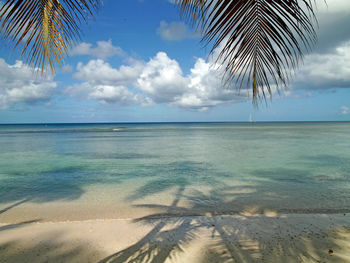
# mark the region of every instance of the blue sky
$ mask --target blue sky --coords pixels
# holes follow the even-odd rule
[[[23,63],[17,53],[11,53],[7,44],[2,40],[0,48],[0,123],[90,122],[146,122],[179,121],[248,121],[251,112],[255,121],[321,121],[325,120],[344,121],[350,120],[350,20],[350,2],[346,0],[328,0],[328,7],[320,0],[317,13],[319,20],[319,41],[312,52],[305,57],[304,63],[292,81],[289,89],[280,93],[274,92],[272,100],[260,104],[258,109],[254,108],[251,99],[245,91],[238,94],[236,90],[222,88],[220,74],[212,67],[213,59],[207,56],[209,48],[201,47],[199,34],[195,32],[182,21],[175,6],[169,0],[130,0],[126,1],[104,0],[104,7],[88,25],[83,27],[84,34],[80,44],[72,49],[65,65],[57,71],[56,75],[43,80],[32,75],[30,68]]]

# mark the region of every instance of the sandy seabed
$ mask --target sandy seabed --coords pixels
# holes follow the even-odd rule
[[[12,223],[0,223],[0,262],[31,262],[116,262],[197,262],[201,263],[222,262],[350,262],[350,214],[277,214],[273,213],[263,215],[244,214],[236,215],[224,215],[151,217],[146,216],[138,219],[117,219],[73,221],[57,221],[53,222],[34,220]]]

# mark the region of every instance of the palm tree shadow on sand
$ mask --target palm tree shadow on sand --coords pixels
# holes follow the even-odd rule
[[[196,226],[192,224],[192,219],[183,217],[177,220],[178,225],[176,228],[169,230],[164,230],[168,224],[168,220],[152,220],[147,218],[139,218],[135,221],[142,221],[148,223],[155,224],[151,231],[135,244],[124,250],[108,257],[100,262],[163,262],[172,255],[173,251],[181,251],[184,244],[188,243],[196,237],[195,232]],[[168,208],[168,212],[170,212],[174,209],[178,209],[177,205],[184,190],[184,187],[180,187],[173,202]],[[176,240],[176,242],[170,242],[165,244],[167,240]],[[162,214],[156,216],[161,216]]]
[[[158,263],[176,260],[180,262],[192,262],[187,258],[192,252],[196,254],[196,262],[210,263],[217,262],[343,262],[347,253],[344,249],[350,240],[350,227],[329,228],[337,221],[349,226],[349,215],[279,214],[275,211],[266,210],[256,205],[242,206],[242,200],[248,200],[251,193],[264,195],[265,188],[255,184],[254,190],[241,193],[236,191],[243,186],[237,187],[213,184],[215,182],[208,182],[215,185],[209,192],[197,190],[190,193],[186,193],[186,187],[192,184],[188,178],[185,185],[180,179],[181,184],[173,185],[177,190],[171,205],[147,204],[136,205],[136,207],[154,208],[163,211],[133,220],[135,224],[142,224],[152,226],[151,230],[136,243],[103,259],[98,263],[147,262]],[[128,198],[142,198],[136,194]],[[144,187],[149,189],[151,181]]]
[[[64,237],[69,234],[61,231],[53,231],[49,237],[45,237],[38,240],[20,240],[14,239],[8,242],[0,244],[0,262],[13,263],[21,262],[25,263],[40,262],[91,262],[91,256],[99,255],[100,251],[99,251],[85,243],[69,242],[64,241]],[[36,222],[25,222],[25,224],[30,224]]]

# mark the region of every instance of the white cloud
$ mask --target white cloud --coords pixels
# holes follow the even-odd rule
[[[92,44],[83,42],[79,44],[70,51],[70,55],[88,55],[96,57],[100,59],[106,59],[115,55],[123,56],[124,55],[124,51],[119,47],[113,46],[112,42],[113,41],[110,40],[106,41],[98,41],[96,47],[92,47]]]
[[[4,109],[8,108],[12,105],[18,103],[25,103],[30,104],[42,101],[49,101],[53,93],[57,86],[57,83],[52,80],[51,76],[42,77],[40,72],[34,72],[33,69],[19,61],[18,61],[13,65],[9,65],[2,59],[0,59],[0,109]]]
[[[118,104],[123,105],[138,104],[144,106],[149,106],[153,104],[152,100],[142,94],[133,92],[125,86],[121,85],[105,85],[97,84],[93,82],[86,82],[74,85],[66,88],[64,93],[68,94],[73,97],[73,96],[77,96],[84,97],[89,99],[96,100],[102,104]]]
[[[342,114],[344,115],[348,115],[350,112],[350,108],[346,106],[342,106],[341,109]]]
[[[172,22],[169,24],[165,21],[161,21],[160,24],[159,28],[157,29],[157,33],[164,39],[170,41],[179,41],[183,40],[187,38],[194,38],[199,36],[199,34],[194,32],[190,31],[186,24],[182,22]]]
[[[174,104],[181,107],[187,108],[191,108],[200,110],[207,109],[214,106],[225,103],[231,102],[231,103],[243,101],[247,99],[247,90],[242,90],[240,94],[235,89],[231,89],[223,87],[222,79],[220,71],[217,71],[211,62],[206,62],[202,59],[197,59],[197,60],[194,66],[191,70],[191,74],[187,78],[189,82],[182,96],[178,97]]]
[[[77,72],[74,77],[85,82],[68,88],[67,87],[66,92],[73,96],[85,94],[87,98],[97,100],[103,103],[133,104],[150,105],[154,103],[163,103],[174,106],[199,110],[204,110],[220,104],[231,102],[239,102],[247,99],[247,92],[243,90],[240,94],[235,90],[223,88],[222,83],[221,75],[215,70],[215,66],[211,61],[207,62],[202,59],[198,59],[188,75],[183,74],[180,66],[176,60],[169,58],[167,54],[163,52],[159,52],[156,56],[152,58],[147,62],[135,60],[131,60],[130,65],[124,65],[116,69],[109,64],[101,60],[92,60],[86,64],[79,63],[77,67]]]
[[[310,89],[318,89],[341,88],[350,88],[350,41],[349,41],[336,48],[334,52],[320,54],[318,53],[311,54],[306,56],[304,60],[304,64],[299,71],[296,76],[293,86],[297,88]]]
[[[139,94],[135,94],[129,90],[129,89],[124,86],[99,85],[94,87],[93,88],[89,94],[89,98],[98,100],[99,101],[103,103],[109,103],[130,104],[137,104],[146,105],[150,103],[146,98]]]
[[[102,103],[117,103],[125,105],[128,104],[134,104],[149,105],[152,103],[150,99],[146,97],[142,94],[138,94],[130,90],[125,86],[134,83],[141,72],[143,68],[143,62],[135,60],[130,60],[130,65],[123,65],[117,69],[113,68],[110,64],[99,59],[90,61],[85,65],[82,63],[78,63],[77,68],[77,73],[74,74],[74,78],[85,82],[71,86],[65,89],[65,92],[72,96],[83,95],[90,99],[94,99]]]
[[[181,69],[177,61],[169,58],[165,52],[160,52],[145,65],[141,73],[137,79],[136,87],[148,95],[150,95],[155,102],[171,102],[175,100],[179,96],[184,93],[186,89],[188,84],[188,80],[184,77]]]
[[[204,59],[198,58],[195,63],[194,67],[190,70],[190,74],[184,75],[177,61],[169,58],[165,52],[160,52],[146,64],[140,76],[138,77],[136,87],[142,91],[156,103],[166,103],[174,106],[199,110],[205,110],[220,104],[231,102],[240,102],[247,99],[247,90],[242,90],[240,95],[236,89],[230,89],[223,87],[222,76],[222,71],[217,71],[217,66],[214,62],[216,52],[213,58],[207,62]]]
[[[110,64],[99,59],[97,60],[91,60],[85,65],[82,63],[78,63],[77,68],[77,73],[73,74],[75,78],[80,80],[92,82],[99,84],[105,84],[124,85],[128,84],[134,80],[138,77],[143,67],[142,62],[136,60],[132,61],[132,65],[123,65],[118,69],[113,68]]]
[[[322,53],[331,51],[350,39],[350,27],[346,25],[350,24],[350,1],[346,0],[335,0],[324,2],[324,0],[317,0],[317,7],[316,14],[318,19],[319,25],[318,30],[318,42],[316,45],[316,51]]]

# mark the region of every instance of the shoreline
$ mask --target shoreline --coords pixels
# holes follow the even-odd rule
[[[75,220],[74,219],[58,220],[54,220],[50,221],[46,220],[37,220],[36,224],[40,224],[51,223],[51,224],[58,223],[74,223],[95,222],[132,221],[148,220],[153,221],[172,219],[191,218],[197,219],[204,218],[209,218],[216,217],[221,218],[225,217],[242,218],[268,218],[277,219],[286,218],[289,216],[321,216],[323,217],[332,216],[348,218],[350,221],[350,213],[301,213],[273,213],[271,214],[250,214],[238,213],[232,214],[226,213],[212,214],[208,213],[207,215],[203,214],[194,214],[178,215],[172,214],[159,216],[155,216],[151,215],[138,218],[131,217],[127,218],[99,218]],[[16,222],[0,222],[0,226],[4,226]],[[34,220],[27,220],[30,221],[36,221]]]
[[[190,215],[176,215],[156,216],[147,216],[139,218],[98,218],[92,219],[72,220],[68,219],[64,220],[54,220],[50,221],[44,220],[34,220],[21,221],[27,223],[28,222],[31,224],[49,224],[80,223],[115,222],[124,221],[133,223],[137,223],[143,220],[151,221],[164,221],[171,220],[171,221],[190,218],[191,219],[197,220],[209,218],[231,218],[240,219],[244,218],[257,219],[275,219],[273,220],[285,219],[289,217],[336,217],[343,218],[350,223],[350,214],[338,213],[277,213],[272,215],[260,214],[226,214]],[[7,226],[13,224],[19,224],[16,222],[0,222],[0,227]]]
[[[206,206],[194,208],[184,203],[179,206],[173,206],[167,202],[163,203],[149,205],[145,204],[133,204],[127,203],[115,205],[109,204],[99,204],[54,202],[46,203],[25,203],[21,201],[15,203],[10,203],[0,206],[0,224],[6,224],[17,223],[25,221],[38,220],[42,222],[68,222],[98,220],[136,220],[141,218],[154,219],[159,219],[189,217],[222,216],[238,216],[257,217],[261,216],[270,217],[277,217],[285,215],[337,215],[350,216],[350,209],[344,208],[336,208],[332,209],[320,208],[293,208],[275,209],[249,205],[236,210],[229,209],[225,206],[220,207]]]

